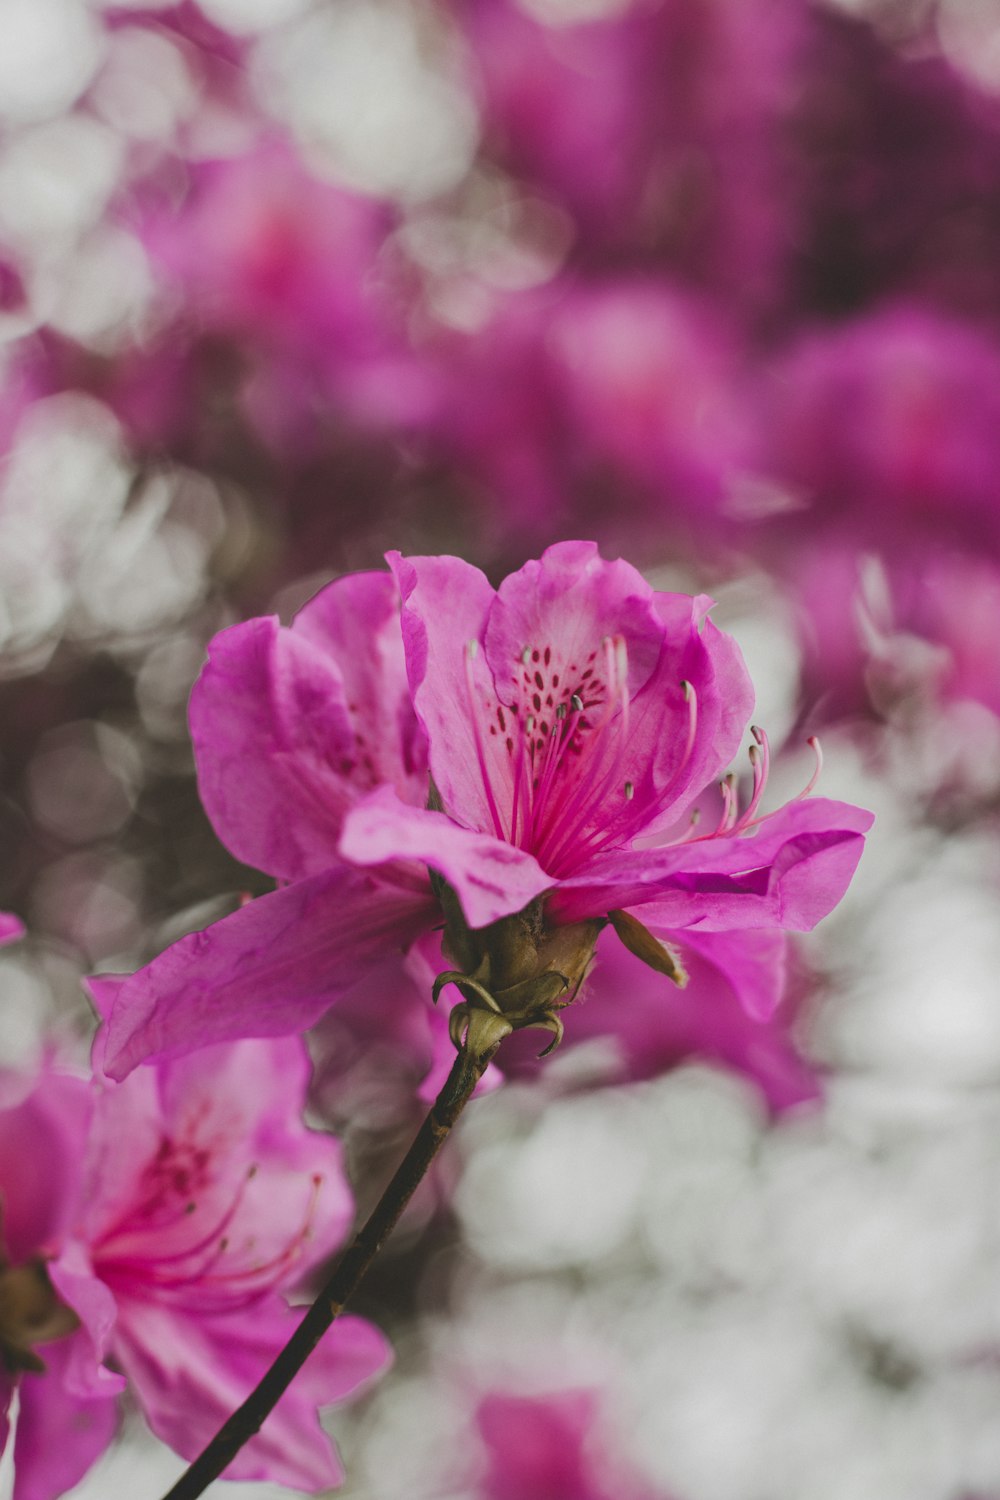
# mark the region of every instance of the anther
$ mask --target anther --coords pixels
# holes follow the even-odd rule
[[[574,711],[579,712],[583,711],[584,706],[582,698],[575,692],[571,697],[570,704]]]
[[[527,666],[531,659],[531,652],[530,647],[525,646],[522,651],[520,659],[523,665]]]
[[[634,795],[634,784],[630,781],[626,781],[624,785],[624,793],[626,800],[631,800]]]
[[[467,653],[471,659],[475,659],[478,655],[479,643],[476,639],[470,639],[467,643]]]
[[[568,711],[568,706],[564,703],[560,703],[555,710],[555,716],[557,720],[563,720],[567,717]]]

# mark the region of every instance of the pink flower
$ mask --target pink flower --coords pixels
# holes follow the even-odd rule
[[[777,300],[795,245],[793,226],[798,175],[789,127],[799,100],[795,84],[809,40],[810,17],[798,0],[746,0],[738,6],[710,0],[667,0],[654,6],[632,5],[578,24],[547,24],[511,0],[464,0],[460,13],[474,53],[484,117],[485,152],[512,174],[566,206],[579,230],[572,253],[577,263],[667,265],[692,285],[721,291],[756,319]]]
[[[1000,545],[1000,355],[993,340],[978,328],[914,305],[896,304],[801,338],[776,369],[759,422],[770,447],[763,460],[800,501],[801,506],[775,518],[767,533],[771,548],[792,542],[816,543],[817,530],[845,530],[856,547],[885,545],[894,554],[904,530],[907,543],[925,541],[932,547],[963,542],[978,551],[986,541]]]
[[[377,274],[379,254],[396,216],[389,205],[342,189],[307,170],[292,144],[276,135],[236,157],[188,164],[189,190],[182,202],[147,212],[141,226],[142,240],[165,285],[183,307],[186,329],[178,317],[174,335],[208,337],[217,345],[211,371],[215,389],[225,365],[219,350],[229,345],[229,361],[240,373],[241,403],[252,427],[282,451],[295,453],[298,444],[328,442],[331,402],[340,420],[383,431],[421,419],[433,400],[428,378],[409,352],[403,324]],[[169,371],[176,349],[157,361]]]
[[[493,317],[475,334],[443,342],[443,378],[451,397],[441,409],[437,445],[474,481],[473,492],[503,498],[500,524],[520,537],[558,534],[569,516],[591,515],[597,526],[640,538],[654,536],[662,553],[664,534],[695,530],[701,543],[732,486],[732,477],[749,463],[749,434],[738,386],[737,342],[723,319],[703,302],[645,274],[588,281],[564,275],[539,290],[516,292],[497,300]]]
[[[753,751],[754,789],[743,813],[728,782],[718,827],[702,834],[685,820],[697,797],[729,765],[749,716],[752,692],[739,649],[706,618],[710,600],[655,592],[626,562],[604,562],[591,542],[559,543],[493,590],[480,572],[455,558],[390,558],[403,599],[401,644],[394,585],[385,575],[356,575],[322,590],[287,631],[265,618],[222,633],[192,699],[191,716],[203,801],[232,852],[286,882],[280,889],[179,943],[122,985],[109,1019],[108,1067],[120,1077],[139,1061],[252,1031],[271,1035],[311,1024],[371,967],[441,923],[443,901],[450,957],[469,969],[496,935],[490,925],[517,917],[552,990],[561,977],[581,981],[597,934],[610,916],[626,942],[669,971],[667,951],[646,941],[638,922],[660,933],[809,929],[838,902],[854,870],[871,815],[847,805],[812,798],[760,816],[767,771],[766,738]]]
[[[0,946],[19,939],[24,936],[24,927],[20,920],[11,913],[0,912]]]
[[[16,1500],[51,1500],[77,1481],[110,1442],[116,1425],[116,1394],[128,1384],[156,1434],[191,1459],[266,1370],[298,1321],[284,1295],[339,1245],[354,1213],[337,1142],[303,1127],[301,1117],[309,1069],[302,1043],[290,1039],[205,1049],[194,1056],[137,1072],[123,1085],[103,1083],[96,1088],[48,1068],[30,1094],[0,1114],[5,1256],[0,1278],[7,1369],[20,1375],[21,1409],[15,1444]],[[261,1431],[230,1466],[228,1477],[266,1478],[313,1492],[340,1481],[342,1469],[316,1418],[316,1406],[343,1399],[384,1366],[388,1350],[379,1332],[351,1317],[319,1349]],[[24,1310],[28,1277],[47,1319],[39,1329]],[[30,1166],[41,1158],[49,1164],[44,1176]],[[17,1374],[7,1380],[8,1402]]]
[[[654,1500],[654,1491],[621,1454],[612,1450],[601,1430],[601,1394],[591,1389],[572,1389],[531,1397],[493,1391],[480,1402],[476,1420],[487,1454],[487,1468],[475,1493],[483,1500],[634,1500]]]

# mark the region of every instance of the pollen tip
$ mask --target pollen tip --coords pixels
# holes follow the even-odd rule
[[[684,678],[680,683],[682,693],[686,702],[690,701],[693,690],[692,684]]]
[[[751,765],[756,766],[760,760],[760,751],[757,742],[749,747],[748,753]]]
[[[528,665],[531,658],[531,651],[529,646],[525,646],[522,650],[520,658],[523,665]]]
[[[466,650],[470,658],[474,659],[478,655],[479,643],[477,639],[470,639],[467,643]]]
[[[630,781],[626,781],[624,785],[624,793],[626,800],[631,800],[634,795],[634,784]]]
[[[757,745],[759,745],[763,742],[764,736],[764,732],[757,724],[752,724],[750,727],[750,731]]]
[[[571,696],[570,704],[574,711],[578,712],[582,712],[584,706],[583,701],[577,692]]]

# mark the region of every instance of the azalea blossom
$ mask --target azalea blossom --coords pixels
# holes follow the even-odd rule
[[[140,1070],[122,1085],[93,1084],[47,1065],[33,1086],[7,1078],[0,1115],[0,1180],[3,1196],[0,1325],[2,1409],[7,1414],[16,1388],[20,1398],[14,1446],[14,1500],[52,1500],[76,1483],[110,1443],[117,1426],[117,1395],[127,1384],[157,1436],[192,1459],[268,1368],[299,1320],[283,1295],[339,1246],[354,1214],[337,1141],[304,1128],[300,1118],[310,1067],[301,1041],[290,1038],[208,1048],[191,1057]],[[345,1398],[385,1366],[388,1350],[380,1332],[360,1319],[346,1317],[311,1359],[258,1436],[251,1439],[227,1472],[229,1477],[269,1479],[309,1491],[324,1489],[343,1478],[338,1458],[317,1420],[317,1406]]]
[[[605,562],[591,542],[559,543],[494,589],[479,571],[456,558],[389,558],[394,575],[354,574],[320,592],[285,630],[273,619],[255,619],[217,636],[191,702],[191,722],[203,801],[221,837],[238,857],[275,875],[280,887],[206,930],[183,939],[109,995],[108,1070],[119,1077],[140,1061],[248,1033],[276,1034],[309,1026],[375,964],[443,923],[453,976],[495,992],[519,987],[520,1025],[572,1000],[589,967],[597,935],[609,920],[630,948],[679,981],[684,971],[659,938],[813,927],[839,900],[855,868],[871,815],[855,807],[809,796],[763,813],[769,751],[761,730],[752,751],[753,791],[741,812],[734,782],[723,781],[722,812],[714,828],[691,823],[690,812],[707,785],[722,775],[739,746],[752,706],[752,689],[738,647],[708,620],[709,599],[657,592],[627,562]]]
[[[563,1390],[529,1397],[494,1390],[480,1401],[475,1420],[486,1451],[486,1468],[474,1493],[483,1500],[612,1500],[623,1495],[632,1500],[661,1500],[660,1496],[621,1453],[614,1450],[608,1440],[601,1392],[588,1388]]]

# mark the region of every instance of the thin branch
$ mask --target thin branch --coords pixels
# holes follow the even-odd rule
[[[478,1056],[468,1056],[468,1049],[461,1050],[443,1087],[410,1148],[373,1211],[346,1251],[293,1335],[248,1399],[233,1413],[195,1461],[165,1496],[163,1500],[196,1500],[259,1429],[291,1381],[361,1283],[377,1253],[396,1224],[471,1095],[500,1042]]]

